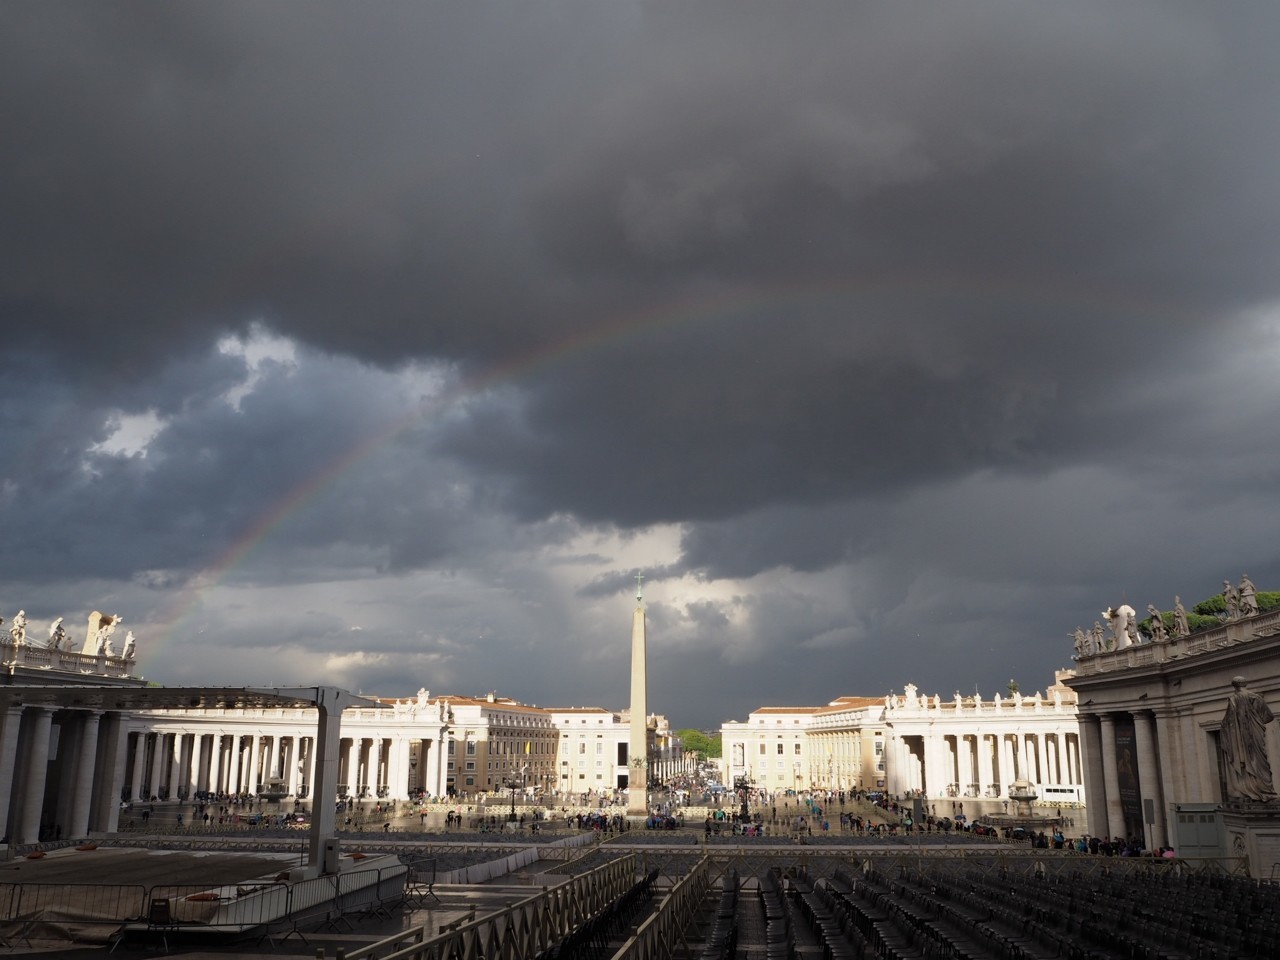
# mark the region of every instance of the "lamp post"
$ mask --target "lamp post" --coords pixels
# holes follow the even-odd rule
[[[509,780],[511,792],[511,803],[508,821],[514,823],[517,819],[515,808],[516,791],[517,787],[516,771],[513,767]]]

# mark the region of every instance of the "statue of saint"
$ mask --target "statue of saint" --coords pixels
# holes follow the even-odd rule
[[[47,646],[51,649],[60,650],[66,637],[66,632],[62,625],[63,618],[59,617],[50,624],[48,635],[48,642]]]
[[[1274,719],[1273,713],[1262,696],[1248,689],[1246,679],[1240,675],[1232,679],[1233,690],[1221,723],[1219,735],[1225,772],[1227,799],[1266,802],[1276,799],[1266,742],[1266,725]]]
[[[1135,623],[1136,613],[1132,607],[1127,604],[1122,604],[1117,607],[1110,607],[1101,614],[1107,620],[1112,629],[1115,649],[1122,649],[1138,642],[1137,632]]]
[[[1105,634],[1104,629],[1099,621],[1096,620],[1091,629],[1092,649],[1092,653],[1102,653],[1106,649],[1105,642]]]
[[[1164,642],[1169,638],[1162,618],[1162,612],[1152,604],[1148,604],[1147,610],[1151,618],[1151,632],[1152,640],[1156,642]]]
[[[1228,581],[1224,580],[1224,587],[1223,594],[1226,611],[1227,619],[1231,621],[1238,620],[1240,616],[1239,599],[1239,594],[1234,586]]]
[[[1246,573],[1242,576],[1242,580],[1237,591],[1239,612],[1240,617],[1254,616],[1259,613],[1255,586]]]
[[[1174,616],[1175,628],[1175,636],[1182,637],[1188,636],[1190,632],[1186,610],[1180,599],[1180,596],[1175,596]]]
[[[25,641],[25,633],[27,622],[24,610],[19,610],[12,620],[10,630],[10,635],[12,640],[15,645],[22,645]]]
[[[124,659],[133,660],[136,655],[136,640],[131,630],[127,632],[122,653]],[[111,646],[108,641],[108,648]]]
[[[1076,660],[1087,655],[1089,641],[1087,636],[1081,628],[1077,627],[1074,632],[1074,649]]]

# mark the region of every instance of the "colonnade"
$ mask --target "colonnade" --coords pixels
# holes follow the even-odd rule
[[[259,730],[232,733],[169,728],[163,723],[130,733],[127,780],[129,799],[153,800],[189,799],[204,793],[219,795],[255,795],[273,791],[300,799],[310,799],[315,776],[315,737],[294,730],[282,731]],[[343,736],[338,745],[338,795],[357,798],[406,799],[420,789],[434,796],[443,793],[448,776],[446,751],[435,749],[436,740],[393,735]]]
[[[897,794],[914,793],[931,797],[980,798],[1003,798],[1016,780],[1027,780],[1042,799],[1080,800],[1082,791],[1053,788],[1083,787],[1084,777],[1078,732],[1060,730],[1032,732],[904,733],[890,736],[885,748],[890,752],[888,789]]]
[[[83,836],[91,830],[109,832],[118,827],[127,720],[120,712],[89,709],[72,709],[35,705],[11,705],[0,712],[0,821],[6,838],[13,843],[30,843],[61,836]]]
[[[1091,801],[1089,807],[1089,832],[1095,835],[1117,838],[1142,837],[1151,849],[1170,843],[1165,798],[1171,791],[1171,784],[1163,782],[1172,774],[1161,761],[1159,744],[1176,742],[1176,732],[1168,727],[1177,720],[1148,710],[1081,714],[1079,720],[1082,734],[1086,740],[1087,771]]]

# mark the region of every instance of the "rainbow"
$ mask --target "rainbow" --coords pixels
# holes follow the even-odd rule
[[[1172,314],[1185,314],[1186,310],[1170,303],[1156,304],[1123,291],[1084,291],[1060,277],[1031,280],[963,274],[880,273],[866,276],[816,279],[764,287],[722,289],[624,314],[597,324],[577,336],[557,341],[463,379],[445,391],[414,408],[340,454],[261,513],[214,561],[191,579],[158,625],[158,637],[148,644],[149,651],[162,648],[177,637],[183,625],[202,605],[206,596],[290,518],[335,481],[414,424],[440,414],[470,396],[529,377],[573,357],[678,327],[759,316],[761,312],[829,305],[836,299],[882,291],[975,294],[1010,305],[1051,303],[1057,307],[1078,305],[1167,318]]]

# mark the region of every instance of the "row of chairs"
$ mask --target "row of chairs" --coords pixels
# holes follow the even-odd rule
[[[642,879],[560,941],[537,955],[537,960],[604,960],[612,955],[611,944],[622,932],[630,927],[640,912],[651,903],[659,873],[655,867]]]
[[[736,956],[738,936],[737,914],[739,883],[738,872],[735,867],[724,879],[712,926],[700,955],[700,960],[732,960]]]
[[[1123,951],[1134,957],[1280,957],[1280,889],[1240,878],[1234,883],[1216,883],[1207,889],[1203,883],[1138,873],[1120,878],[1025,877],[1018,883],[992,882],[976,874],[965,880],[979,896],[1012,905],[1037,923],[1057,929],[1063,937]]]
[[[765,918],[765,960],[795,960],[795,938],[790,911],[783,894],[778,872],[776,867],[762,875],[759,880],[759,895]]]

